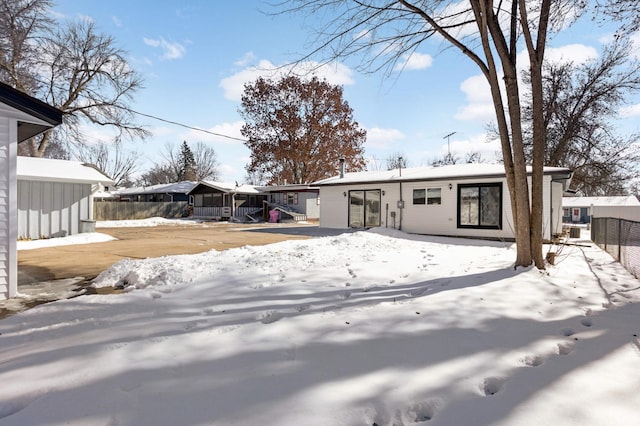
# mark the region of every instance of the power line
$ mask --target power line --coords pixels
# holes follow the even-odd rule
[[[178,122],[166,119],[156,116],[149,114],[144,113],[134,110],[130,108],[116,105],[111,105],[116,108],[118,108],[142,116],[163,122],[170,124],[197,131],[220,137],[238,141],[243,142],[247,142],[247,140],[240,138],[232,136],[222,134],[214,132],[204,129],[191,126]],[[50,83],[45,81],[44,81],[39,78],[35,77],[31,77],[36,81],[40,83],[46,85]],[[68,89],[56,84],[52,85],[59,90],[66,90]],[[95,94],[97,93],[88,87],[84,89]],[[72,113],[66,112],[62,113],[69,115]]]
[[[212,135],[239,141],[243,142],[247,142],[247,140],[235,137],[214,132],[208,130],[195,127],[174,121],[166,119],[152,115],[140,112],[129,108],[126,109],[132,113],[146,117],[160,121],[174,125],[180,126],[188,129],[198,131]]]

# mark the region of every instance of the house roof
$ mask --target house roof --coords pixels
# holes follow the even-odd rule
[[[344,177],[336,176],[326,179],[311,183],[311,185],[323,186],[351,184],[395,182],[411,181],[450,180],[485,178],[497,178],[505,176],[504,166],[500,164],[455,164],[455,165],[421,167],[377,171],[357,172],[344,173]],[[550,167],[545,167],[543,172],[547,175],[558,175],[559,178],[567,179],[571,177],[571,172],[568,168]],[[531,174],[531,168],[528,166],[528,173]]]
[[[180,182],[165,184],[160,184],[143,187],[127,188],[116,191],[119,195],[144,194],[159,194],[157,193],[168,194],[172,193],[187,194],[197,185],[197,182],[187,181],[182,181]]]
[[[243,194],[258,194],[262,192],[255,186],[246,184],[239,185],[235,183],[231,183],[210,181],[201,181],[189,192],[193,192],[198,186],[206,186],[219,191],[228,193]]]
[[[100,183],[112,185],[114,181],[101,172],[93,165],[77,161],[17,156],[17,180],[29,180],[78,183]]]
[[[640,206],[640,202],[635,196],[631,195],[629,196],[614,196],[592,197],[563,197],[562,203],[563,207],[579,207],[600,206]]]
[[[23,117],[18,120],[18,141],[19,143],[62,123],[63,112],[56,108],[26,94],[17,90],[6,84],[0,82],[0,102],[25,114],[33,119]]]
[[[311,185],[305,184],[287,184],[285,185],[275,185],[260,187],[258,187],[260,191],[265,192],[285,192],[306,191],[313,190],[317,191],[319,188]]]

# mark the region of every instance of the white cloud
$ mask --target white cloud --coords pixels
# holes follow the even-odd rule
[[[622,108],[620,112],[621,117],[626,118],[636,117],[640,117],[640,104],[636,104],[634,105],[630,105],[632,106]]]
[[[234,121],[236,122],[223,123],[215,125],[209,128],[204,129],[206,132],[195,130],[190,130],[181,137],[188,142],[200,142],[198,141],[224,144],[229,145],[229,144],[236,145],[244,143],[240,140],[227,138],[221,135],[229,136],[233,138],[244,139],[240,131],[241,128],[244,123],[243,121]]]
[[[598,51],[593,47],[580,44],[570,44],[558,48],[548,47],[545,51],[545,60],[549,62],[571,62],[576,64],[585,63],[598,57]],[[526,63],[528,67],[528,58],[527,56]]]
[[[367,130],[367,139],[366,143],[368,147],[373,148],[383,149],[387,148],[392,144],[405,138],[405,134],[397,129],[388,129],[382,128],[374,127]]]
[[[118,17],[114,16],[112,16],[112,20],[115,26],[118,27],[122,27],[122,22]]]
[[[256,58],[255,54],[252,52],[247,52],[237,61],[233,64],[239,67],[244,67],[248,65],[253,62]]]
[[[241,70],[230,76],[222,79],[219,86],[223,88],[225,98],[235,101],[240,101],[246,83],[252,83],[260,77],[276,79],[286,75],[295,74],[302,78],[316,76],[321,79],[325,79],[330,83],[336,85],[346,85],[353,84],[352,73],[351,69],[341,63],[323,64],[311,61],[292,65],[277,66],[267,60],[260,60],[257,66],[251,66]]]
[[[158,39],[151,39],[144,37],[143,39],[145,44],[149,46],[159,48],[162,50],[162,54],[161,58],[169,60],[178,59],[182,57],[186,52],[186,48],[182,44],[175,42],[171,43],[167,41],[162,37]]]
[[[465,80],[461,83],[460,88],[465,94],[467,103],[465,106],[459,108],[454,118],[461,120],[473,120],[485,123],[495,118],[495,113],[490,88],[488,83],[483,75],[476,75]]]
[[[396,71],[409,70],[414,70],[425,69],[429,67],[433,64],[433,60],[432,55],[415,52],[410,55],[403,55],[403,61],[397,64],[395,68]]]

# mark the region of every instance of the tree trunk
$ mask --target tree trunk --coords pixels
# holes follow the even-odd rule
[[[526,160],[524,149],[518,81],[516,63],[517,5],[516,1],[512,3],[511,20],[511,29],[509,41],[504,36],[500,22],[493,12],[492,2],[482,1],[479,2],[486,24],[487,28],[491,35],[495,49],[501,62],[505,86],[509,118],[510,132],[506,124],[499,126],[501,138],[503,134],[510,136],[510,160],[513,170],[512,182],[509,181],[509,169],[505,161],[505,168],[511,196],[515,238],[517,249],[515,266],[530,266],[533,260],[532,256],[529,187],[527,179]],[[493,95],[496,114],[504,114],[504,106],[500,103],[496,103],[496,96],[501,96],[500,92]],[[490,52],[485,48],[485,54],[489,56]],[[507,156],[503,148],[503,157]]]

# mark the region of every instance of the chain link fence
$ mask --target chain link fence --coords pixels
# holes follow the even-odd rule
[[[591,238],[593,242],[606,251],[620,263],[637,278],[640,278],[640,222],[614,218],[591,218]]]

